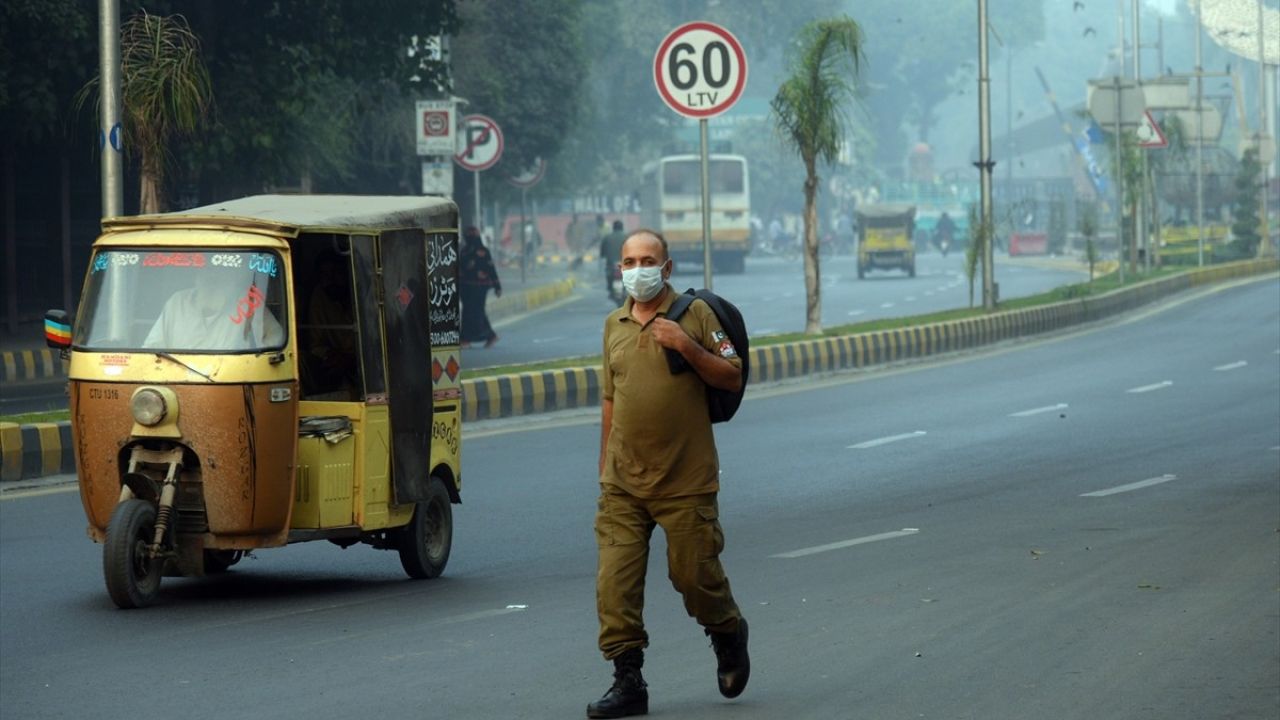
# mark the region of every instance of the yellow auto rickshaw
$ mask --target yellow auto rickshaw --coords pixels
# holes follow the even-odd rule
[[[322,538],[344,547],[357,543],[398,551],[403,569],[414,578],[438,577],[446,567],[452,544],[452,503],[460,502],[461,383],[459,377],[458,210],[450,200],[428,197],[265,195],[175,213],[107,219],[95,242],[76,318],[55,309],[46,315],[47,342],[68,354],[71,421],[80,491],[91,539],[104,545],[104,574],[110,598],[121,608],[145,607],[156,599],[162,575],[195,576],[224,571],[251,550]]]
[[[881,204],[861,207],[856,213],[858,228],[858,258],[857,273],[861,280],[869,270],[899,269],[907,273],[909,277],[915,277],[915,247],[912,240],[915,229],[916,206],[901,204]]]

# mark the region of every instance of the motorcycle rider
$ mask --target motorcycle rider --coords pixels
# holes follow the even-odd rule
[[[625,298],[624,294],[621,289],[619,264],[621,260],[621,250],[626,237],[621,220],[614,220],[612,224],[612,231],[601,239],[600,246],[600,255],[603,265],[605,288],[611,299],[620,304]],[[615,290],[615,280],[619,281],[617,290]]]

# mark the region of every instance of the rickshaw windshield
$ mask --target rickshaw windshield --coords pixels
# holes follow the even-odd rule
[[[256,250],[199,249],[178,251],[109,248],[97,251],[93,257],[72,345],[81,350],[144,350],[205,353],[255,353],[283,348],[287,339],[284,271],[280,258],[275,252]]]

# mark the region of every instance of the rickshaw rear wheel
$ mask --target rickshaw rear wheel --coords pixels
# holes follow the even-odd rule
[[[398,532],[397,547],[402,566],[409,576],[416,579],[428,579],[438,577],[443,573],[451,552],[452,536],[452,515],[450,498],[442,480],[437,477],[430,477],[428,484],[426,499],[417,503],[411,521]]]
[[[118,504],[109,522],[104,549],[104,575],[108,592],[114,603],[123,610],[149,606],[157,596],[162,575],[164,559],[150,559],[147,547],[153,540],[156,517],[156,509],[150,502],[135,498]]]

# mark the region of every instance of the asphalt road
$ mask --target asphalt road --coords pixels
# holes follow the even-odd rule
[[[928,253],[918,256],[917,277],[910,278],[900,271],[870,272],[864,280],[857,279],[855,258],[848,255],[822,259],[822,281],[823,325],[830,327],[871,319],[916,315],[969,306],[968,286],[961,255]],[[614,308],[597,272],[579,272],[583,284],[571,299],[555,307],[496,324],[501,340],[492,348],[473,348],[462,351],[465,367],[480,368],[560,358],[599,355],[604,317]],[[802,260],[748,256],[745,274],[714,276],[713,288],[739,306],[752,336],[803,331],[805,319],[805,297]],[[1001,256],[995,262],[1001,297],[1010,298],[1031,295],[1086,278],[1083,272],[1010,263]],[[676,274],[671,282],[678,291],[704,285],[700,266],[692,265]],[[981,303],[981,277],[975,290],[975,302]]]
[[[1280,284],[1275,278],[1202,292],[1121,322],[954,359],[752,391],[737,419],[719,429],[727,569],[752,629],[753,679],[741,699],[726,702],[715,691],[713,652],[665,580],[661,539],[656,537],[646,618],[652,638],[645,670],[654,717],[710,718],[1275,719],[1280,704]],[[589,413],[467,426],[464,450],[464,505],[457,507],[454,556],[443,579],[406,581],[393,554],[313,543],[262,552],[217,579],[166,579],[157,606],[133,612],[115,610],[102,588],[100,548],[87,540],[75,492],[7,493],[0,502],[0,714],[5,718],[576,718],[609,684],[609,669],[595,650],[593,533],[598,425]]]

